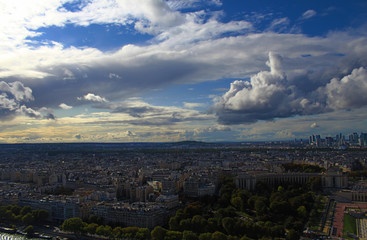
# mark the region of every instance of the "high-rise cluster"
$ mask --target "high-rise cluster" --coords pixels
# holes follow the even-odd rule
[[[323,138],[322,139],[320,135],[315,135],[309,136],[309,144],[316,147],[336,147],[353,146],[357,146],[366,147],[367,145],[367,133],[363,133],[363,132],[358,135],[358,133],[354,132],[347,137],[341,133],[338,134],[334,137],[327,137]]]

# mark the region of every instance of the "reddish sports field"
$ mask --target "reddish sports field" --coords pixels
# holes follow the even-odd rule
[[[333,224],[333,228],[336,229],[336,233],[334,229],[334,233],[337,237],[341,237],[343,236],[344,214],[347,212],[345,211],[348,207],[348,210],[359,209],[362,211],[366,211],[367,209],[367,204],[365,203],[361,204],[355,203],[354,204],[350,203],[337,203],[334,216]]]

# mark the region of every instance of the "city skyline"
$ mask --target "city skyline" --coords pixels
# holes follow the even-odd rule
[[[185,1],[181,0],[94,0],[10,1],[0,0],[2,21],[0,25],[0,143],[87,142],[169,142],[191,140],[210,142],[231,141],[251,141],[305,139],[314,134],[325,136],[367,132],[367,14],[367,4],[363,1],[284,1],[276,2],[263,0],[254,2],[226,0]]]

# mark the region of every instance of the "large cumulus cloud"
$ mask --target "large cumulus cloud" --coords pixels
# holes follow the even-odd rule
[[[0,85],[0,120],[6,120],[10,119],[19,114],[22,114],[34,118],[54,118],[51,112],[46,108],[41,108],[40,112],[31,108],[27,107],[26,104],[30,101],[34,100],[31,88],[25,86],[19,81],[7,83],[1,80]],[[46,113],[42,114],[41,112]]]
[[[336,110],[339,109],[346,109],[351,108],[362,107],[367,105],[367,71],[364,67],[360,67],[353,70],[351,74],[346,76],[341,79],[334,78],[321,90],[325,90],[327,98],[327,105],[331,108]]]
[[[331,78],[328,82],[320,80],[315,83],[312,78],[312,74],[308,73],[288,76],[283,70],[283,61],[281,56],[270,52],[267,64],[271,71],[261,71],[250,78],[249,81],[237,80],[231,83],[230,89],[223,95],[215,100],[214,108],[218,117],[218,121],[223,124],[234,124],[255,122],[259,120],[272,120],[276,118],[281,118],[290,117],[298,115],[310,115],[334,111],[334,110],[360,108],[367,105],[367,99],[366,95],[367,87],[367,70],[363,67],[355,68],[351,73],[346,75],[341,78]],[[322,72],[327,76],[326,71]]]

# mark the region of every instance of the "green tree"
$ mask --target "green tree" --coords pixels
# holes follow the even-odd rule
[[[211,239],[212,240],[227,240],[227,237],[224,233],[217,231],[213,233]]]
[[[201,214],[201,210],[202,206],[199,206],[201,205],[197,202],[193,202],[195,203],[192,203],[185,207],[183,213],[184,211],[184,214],[188,217],[193,217],[195,215],[199,215]]]
[[[209,218],[207,221],[207,224],[204,229],[207,232],[211,232],[209,233],[215,232],[218,228],[218,223],[217,219],[213,218]]]
[[[28,225],[32,224],[34,221],[34,215],[33,217],[32,213],[28,212],[27,214],[22,217],[22,222],[23,222]]]
[[[116,227],[112,230],[112,233],[113,237],[117,239],[122,238],[122,228],[118,226]]]
[[[166,235],[164,239],[167,240],[182,240],[182,236],[183,237],[181,232],[177,231],[168,231],[167,230]]]
[[[225,231],[226,231],[227,235],[232,235],[234,231],[235,221],[233,218],[229,217],[226,217],[222,219],[222,226]]]
[[[4,215],[4,219],[8,220],[9,221],[13,221],[15,219],[16,215],[10,210],[6,210]]]
[[[32,210],[32,214],[34,217],[36,221],[43,221],[47,220],[47,219],[49,216],[49,212],[45,210],[41,209],[42,210]]]
[[[199,236],[199,240],[211,240],[212,234],[213,233],[208,233],[210,232],[206,233],[201,233]]]
[[[169,221],[169,229],[175,231],[180,230],[179,217],[175,216],[173,217],[171,217]]]
[[[297,209],[297,213],[300,218],[304,220],[307,218],[308,214],[306,209],[305,206],[301,206]]]
[[[102,225],[98,226],[96,230],[96,234],[99,235],[103,236],[108,237],[112,236],[112,227],[107,225],[106,226]]]
[[[80,234],[82,232],[84,225],[82,219],[77,217],[73,217],[75,218],[71,218],[64,221],[61,227],[62,227],[63,230],[72,232],[76,234]]]
[[[236,196],[238,197],[232,197],[230,201],[232,206],[234,206],[237,210],[241,211],[243,208],[243,202],[241,198],[242,197]]]
[[[128,227],[122,228],[122,233],[127,234],[125,233],[130,233],[133,237],[139,230],[139,228],[138,227],[130,226],[132,227]]]
[[[271,202],[270,206],[270,210],[273,214],[283,216],[289,213],[290,208],[289,207],[289,203],[286,201],[280,201],[274,200],[276,201]]]
[[[90,234],[95,234],[96,232],[96,230],[98,226],[99,225],[95,223],[91,223],[87,225],[83,228],[84,231]]]
[[[250,238],[245,235],[239,239],[242,240],[252,240],[252,238]]]
[[[249,207],[248,204],[248,200],[251,196],[251,194],[246,190],[236,189],[234,193],[232,195],[231,204],[237,208],[238,210],[243,211]],[[238,199],[234,200],[235,198],[239,198],[238,197],[241,199],[241,203],[239,203]],[[241,208],[238,208],[239,207]]]
[[[26,215],[28,213],[32,212],[32,210],[30,206],[25,206],[21,209],[20,214],[22,215]]]
[[[151,232],[151,238],[154,240],[164,240],[167,230],[167,229],[164,228],[160,226],[156,226]]]
[[[14,215],[13,213],[14,219],[12,220],[18,223],[21,223],[22,222],[22,218],[25,216],[21,215]]]
[[[194,232],[200,233],[204,231],[205,227],[207,224],[207,220],[203,217],[199,215],[195,215],[191,220],[191,227]]]
[[[21,211],[22,208],[16,205],[12,205],[10,207],[9,205],[11,212],[12,210],[12,213],[16,214],[14,215],[19,215]]]
[[[270,235],[274,237],[276,236],[279,237],[284,237],[285,231],[283,226],[279,225],[271,227],[270,231]]]
[[[257,216],[263,216],[266,212],[267,214],[267,206],[266,201],[268,200],[264,197],[258,197],[256,201],[255,202],[255,208]]]
[[[184,232],[183,230],[183,235],[182,240],[198,240],[198,238],[197,234],[191,231],[189,231],[185,230]]]
[[[223,183],[220,189],[220,193],[221,195],[226,194],[232,195],[232,193],[236,188],[236,187],[235,183],[233,179],[228,177],[225,177],[222,179]]]
[[[30,226],[27,226],[24,230],[25,233],[29,236],[33,234],[34,232],[34,227],[32,225],[28,225]]]
[[[239,238],[237,236],[227,235],[227,240],[239,240]]]
[[[287,236],[287,240],[298,240],[300,236],[299,235],[297,231],[293,229],[292,229],[288,231]]]
[[[191,219],[185,219],[181,220],[179,225],[181,230],[183,231],[184,230],[191,230]]]
[[[102,217],[97,216],[93,215],[90,215],[88,219],[88,223],[95,223],[99,225],[103,225],[103,221]]]
[[[141,240],[145,240],[150,238],[150,232],[148,228],[139,228],[138,232],[135,234],[135,238]]]
[[[228,205],[230,202],[232,193],[236,188],[234,180],[232,178],[224,177],[222,181],[223,181],[223,183],[220,189],[220,197],[218,201],[219,204],[223,207],[228,206]]]

